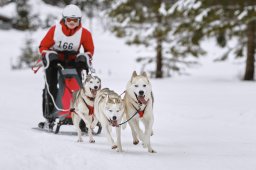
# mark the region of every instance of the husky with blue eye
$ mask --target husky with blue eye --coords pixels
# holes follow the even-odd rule
[[[123,102],[121,98],[118,94],[113,91],[108,89],[109,88],[104,88],[98,92],[96,96],[94,105],[95,109],[95,115],[99,122],[100,122],[105,133],[107,138],[111,145],[112,149],[116,149],[118,152],[122,152],[121,139],[121,128],[119,124],[121,123],[124,113],[124,106]],[[116,130],[116,138],[117,136],[116,143],[113,139],[113,138],[111,134],[112,128],[113,126]]]
[[[126,119],[129,120],[129,124],[131,128],[132,132],[133,140],[133,144],[138,144],[140,139],[143,143],[144,148],[148,148],[148,152],[153,153],[157,152],[151,147],[151,143],[150,138],[153,133],[152,129],[154,120],[153,111],[153,102],[154,102],[151,84],[145,72],[144,72],[140,75],[139,75],[134,71],[130,80],[127,84],[126,90],[124,98],[125,107]],[[139,122],[142,122],[144,125],[144,133],[142,130],[139,126]]]

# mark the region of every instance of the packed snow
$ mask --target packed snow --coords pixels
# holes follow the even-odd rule
[[[131,132],[129,126],[122,132],[122,144],[124,151],[120,153],[113,150],[103,133],[95,137],[96,143],[92,144],[88,142],[88,136],[83,136],[84,142],[78,144],[76,136],[70,133],[52,134],[34,130],[38,123],[44,120],[41,111],[42,90],[44,86],[43,73],[41,69],[36,75],[30,70],[10,70],[10,62],[15,60],[20,54],[28,33],[12,30],[7,31],[0,31],[1,61],[0,65],[1,89],[0,101],[1,111],[0,138],[1,142],[0,149],[0,170],[15,170],[19,169],[30,170],[68,170],[72,169],[103,170],[121,169],[126,170],[139,170],[143,169],[152,170],[158,169],[189,170],[255,170],[256,166],[256,130],[256,86],[255,82],[246,82],[240,81],[244,68],[244,63],[232,61],[213,63],[213,59],[217,57],[219,50],[212,41],[206,43],[208,55],[199,60],[201,65],[195,68],[188,68],[189,76],[175,76],[163,79],[151,79],[155,98],[154,111],[155,121],[153,129],[155,134],[151,139],[152,146],[158,153],[151,154],[139,144],[133,146]],[[102,80],[102,87],[108,87],[121,94],[130,78],[133,70],[140,71],[140,66],[134,61],[138,54],[144,52],[137,48],[126,46],[123,41],[104,31],[100,28],[100,24],[95,24],[93,32],[93,36],[96,48],[93,63],[98,75]],[[38,30],[33,36],[35,40],[34,45],[37,46],[47,30]],[[71,126],[61,126],[61,132],[75,132],[75,128]]]

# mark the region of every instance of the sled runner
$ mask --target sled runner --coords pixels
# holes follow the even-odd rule
[[[63,125],[73,125],[71,116],[72,108],[70,108],[70,103],[72,99],[72,94],[77,91],[82,87],[81,76],[81,69],[86,70],[86,74],[88,75],[89,71],[93,71],[89,68],[88,60],[84,60],[83,62],[79,61],[70,61],[67,59],[75,54],[71,52],[62,52],[64,55],[64,61],[57,60],[56,55],[46,55],[42,61],[45,71],[45,87],[43,90],[43,116],[48,120],[45,122],[40,122],[38,125],[39,128],[47,130],[56,134],[60,132],[60,127]],[[56,91],[54,96],[50,91],[49,85],[47,81],[48,80],[46,70],[49,67],[56,67],[53,69],[57,70],[57,82],[58,82]],[[88,128],[87,128],[85,123],[81,120],[79,125],[81,130],[86,133],[88,132]],[[102,128],[100,122],[97,125],[96,131],[94,131],[94,134],[100,134]]]

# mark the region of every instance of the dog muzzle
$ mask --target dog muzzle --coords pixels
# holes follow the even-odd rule
[[[110,125],[114,127],[119,127],[119,125],[117,121],[118,120],[109,120]]]

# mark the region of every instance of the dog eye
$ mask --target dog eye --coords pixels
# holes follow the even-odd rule
[[[91,80],[90,83],[93,83]]]
[[[112,112],[112,110],[109,110],[109,112]]]
[[[145,83],[143,86],[144,87],[146,87]]]
[[[138,85],[133,85],[136,87],[138,87]]]
[[[119,110],[116,111],[119,112]]]

